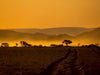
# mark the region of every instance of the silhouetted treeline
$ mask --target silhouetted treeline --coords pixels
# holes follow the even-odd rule
[[[55,44],[52,44],[48,47],[71,47],[68,45],[72,43],[72,41],[70,40],[64,40],[63,39],[62,44],[57,44],[59,45]],[[32,45],[25,41],[20,41],[21,48],[22,47],[46,47],[48,46],[38,45]],[[95,44],[85,45],[80,46],[80,43],[78,43],[78,47],[99,47],[99,44]],[[10,47],[8,43],[3,43],[2,42],[1,47]],[[18,43],[15,43],[15,46],[12,47],[20,47]]]

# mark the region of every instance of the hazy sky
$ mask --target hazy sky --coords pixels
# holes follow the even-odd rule
[[[88,28],[95,27],[100,27],[100,0],[0,0],[0,26],[1,30],[3,28],[43,28],[60,27],[90,27]]]

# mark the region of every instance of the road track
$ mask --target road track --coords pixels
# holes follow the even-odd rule
[[[78,51],[75,49],[71,49],[69,48],[67,53],[66,53],[65,57],[62,58],[54,62],[47,67],[44,71],[39,74],[42,75],[85,75],[85,72],[83,68],[87,65],[84,65],[84,62],[78,62],[77,64],[78,56]],[[62,70],[59,66],[63,67],[63,68]]]

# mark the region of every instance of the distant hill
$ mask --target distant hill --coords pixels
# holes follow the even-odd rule
[[[80,41],[88,42],[93,43],[91,42],[96,43],[100,43],[100,28],[97,28],[92,31],[83,33],[77,36],[77,40],[82,40]]]
[[[56,41],[66,39],[72,39],[73,37],[66,34],[54,35],[49,35],[41,33],[33,33],[35,34],[27,33],[23,33],[9,30],[0,30],[0,41],[14,41],[21,40],[19,41],[24,40],[29,40],[33,41],[31,40],[35,41],[39,41],[44,40],[49,41],[53,40],[51,41]]]
[[[30,36],[30,34],[27,34],[13,31],[9,30],[0,30],[0,41],[13,41],[20,40],[25,38],[29,38]]]
[[[84,32],[92,31],[93,29],[94,28],[89,28],[75,27],[61,27],[57,28],[53,28],[41,29],[10,29],[17,32],[28,33],[33,33],[31,34],[36,33],[43,33],[49,35],[56,35],[63,34],[67,34],[71,36],[75,36],[80,34]]]
[[[18,32],[11,30],[0,30],[0,41],[19,41],[23,40],[28,41],[26,40],[31,41],[61,41],[66,39],[67,40],[72,40],[74,44],[80,43],[84,44],[91,43],[100,43],[100,28],[97,28],[91,31],[88,31],[80,34],[76,36],[71,36],[67,34],[62,33],[64,34],[53,35],[49,35],[44,33],[38,33],[40,32],[34,33],[28,33]]]

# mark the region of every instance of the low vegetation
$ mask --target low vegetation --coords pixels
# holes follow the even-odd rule
[[[32,47],[30,48],[26,47],[22,47],[2,48],[1,46],[0,51],[0,75],[99,75],[100,73],[100,48],[98,47],[66,47],[38,47],[34,48]]]

